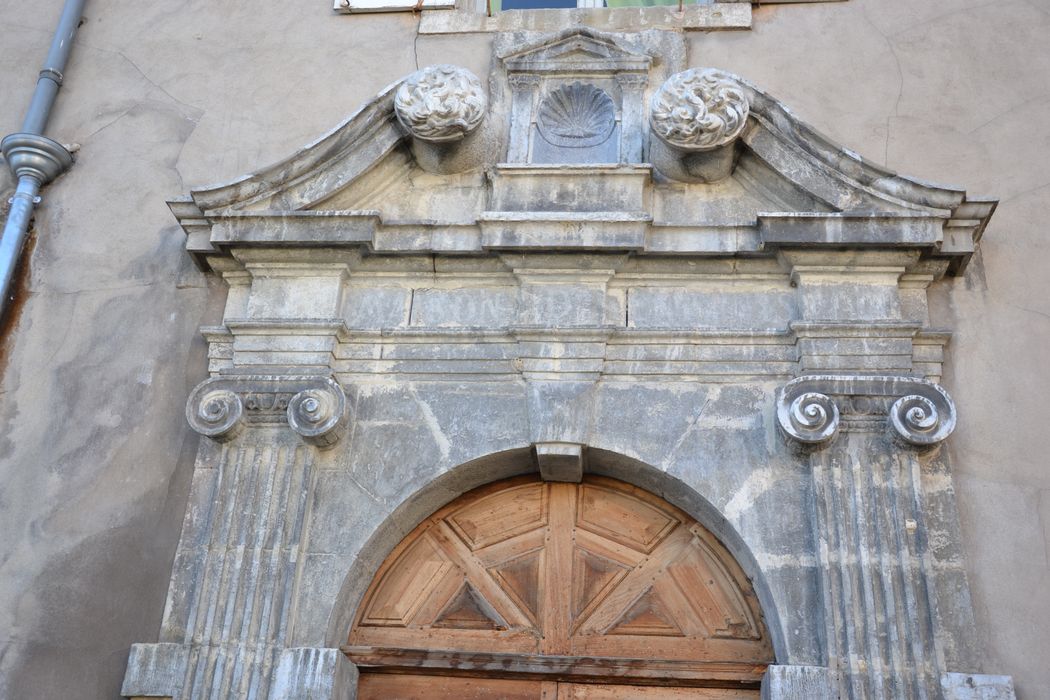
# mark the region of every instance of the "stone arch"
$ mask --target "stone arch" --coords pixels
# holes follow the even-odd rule
[[[363,597],[380,567],[408,533],[434,513],[461,496],[484,485],[536,472],[535,457],[531,448],[518,448],[490,454],[461,464],[423,485],[396,507],[365,543],[343,581],[335,600],[326,635],[327,646],[335,648],[345,644]],[[774,654],[774,663],[785,664],[789,657],[787,642],[773,594],[758,563],[744,539],[707,498],[685,482],[640,460],[613,451],[589,448],[586,473],[612,478],[642,489],[668,502],[695,520],[714,535],[740,566],[757,596]]]

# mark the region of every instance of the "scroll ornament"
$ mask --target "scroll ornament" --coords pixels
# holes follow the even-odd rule
[[[481,124],[487,110],[487,99],[480,80],[468,70],[453,65],[443,64],[426,67],[414,73],[405,79],[395,94],[394,105],[396,116],[404,128],[414,137],[427,142],[441,143],[461,140]]]
[[[743,132],[751,106],[744,90],[732,75],[714,69],[696,68],[674,74],[656,91],[651,100],[650,126],[653,132],[662,140],[676,150],[690,152],[712,150],[732,143]]]
[[[857,397],[869,397],[894,399],[888,410],[888,424],[894,435],[904,443],[915,446],[935,445],[948,437],[955,428],[956,412],[954,404],[945,390],[936,384],[919,378],[890,376],[837,376],[813,375],[792,380],[780,390],[777,402],[777,416],[780,427],[789,438],[806,445],[819,445],[830,441],[839,430],[842,422],[841,404]]]
[[[344,392],[337,382],[327,377],[306,377],[233,376],[210,378],[197,386],[188,399],[186,413],[189,424],[198,433],[218,441],[229,441],[238,436],[248,423],[270,423],[283,420],[308,443],[324,448],[332,446],[339,440],[349,419],[348,405]]]
[[[241,398],[235,392],[219,387],[201,385],[195,390],[187,404],[187,419],[193,429],[204,436],[218,440],[229,440],[237,436],[243,428],[244,404]]]
[[[339,436],[338,428],[347,421],[346,399],[341,389],[333,391],[328,388],[312,388],[297,393],[290,401],[287,408],[287,417],[289,425],[309,443],[324,447],[334,445]]]

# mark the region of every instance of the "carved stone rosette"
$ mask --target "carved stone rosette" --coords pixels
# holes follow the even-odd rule
[[[277,424],[285,422],[308,443],[322,448],[332,446],[339,440],[349,419],[349,411],[345,394],[337,382],[327,377],[294,377],[245,376],[209,378],[197,386],[191,393],[187,403],[186,414],[190,426],[200,434],[218,441],[232,440],[249,424]]]
[[[815,375],[801,377],[791,381],[780,390],[777,401],[777,416],[780,427],[788,437],[803,444],[818,445],[830,441],[841,428],[844,413],[856,421],[855,416],[883,416],[896,437],[905,443],[916,446],[930,446],[945,440],[956,427],[956,410],[953,402],[945,390],[936,384],[919,378],[892,376],[842,376]]]
[[[712,150],[729,144],[739,137],[746,124],[750,106],[745,92],[731,75],[714,69],[694,68],[673,75],[653,94],[650,105],[650,125],[653,133],[669,146],[680,151],[691,152]]]
[[[463,68],[452,65],[443,64],[426,67],[407,77],[397,91],[394,100],[395,113],[400,123],[413,137],[427,142],[438,143],[458,141],[476,129],[482,123],[487,107],[487,98],[480,81],[474,74]]]

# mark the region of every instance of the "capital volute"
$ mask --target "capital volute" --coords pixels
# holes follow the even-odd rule
[[[186,416],[191,427],[202,435],[217,441],[230,441],[252,425],[287,425],[307,443],[323,448],[334,446],[344,433],[349,419],[349,407],[344,391],[336,381],[329,377],[265,376],[215,376],[199,384],[191,393],[187,403]]]

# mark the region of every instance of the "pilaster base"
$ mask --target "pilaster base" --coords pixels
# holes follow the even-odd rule
[[[1016,700],[1011,676],[956,673],[943,673],[941,677],[941,685],[944,700]]]
[[[270,700],[356,700],[358,672],[356,668],[339,649],[323,648],[294,648],[284,650],[281,654],[271,689]]]
[[[835,672],[823,667],[790,665],[773,665],[768,667],[761,686],[761,700],[839,700]]]
[[[189,653],[189,647],[180,644],[168,643],[134,644],[131,648],[121,694],[124,698],[179,698],[186,675]]]

